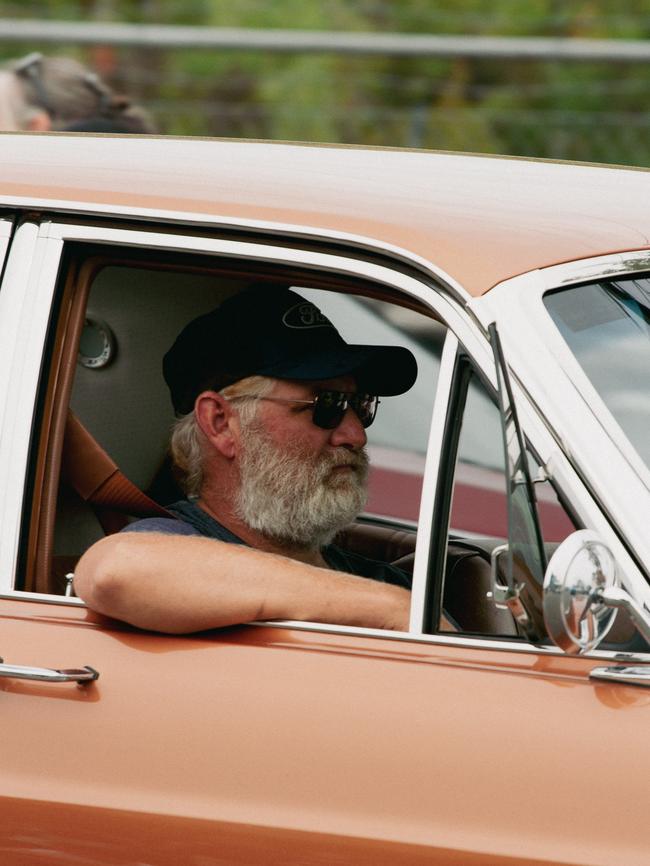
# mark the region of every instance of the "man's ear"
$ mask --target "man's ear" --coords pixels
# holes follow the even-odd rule
[[[229,459],[235,458],[237,452],[239,427],[230,401],[226,398],[214,391],[205,391],[198,396],[195,402],[194,410],[197,423],[203,433],[216,450],[223,456]]]

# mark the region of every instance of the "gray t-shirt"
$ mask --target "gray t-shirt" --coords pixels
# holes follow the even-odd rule
[[[195,502],[188,500],[181,500],[165,507],[175,518],[156,517],[143,519],[130,524],[121,531],[126,532],[157,532],[167,534],[190,536],[202,536],[234,544],[245,545],[246,543],[200,508]],[[411,576],[391,564],[374,560],[345,550],[335,545],[328,545],[322,549],[323,557],[331,569],[411,589]]]

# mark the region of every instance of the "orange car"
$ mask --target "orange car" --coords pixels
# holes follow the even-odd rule
[[[650,721],[650,385],[650,175],[644,171],[440,153],[226,141],[23,135],[3,135],[0,171],[0,654],[0,699],[3,725],[0,860],[3,864],[351,864],[572,864],[640,866],[648,862],[650,756],[643,744]],[[279,279],[309,294],[355,340],[407,344],[419,355],[420,376],[413,392],[386,400],[371,439],[373,509],[346,532],[340,543],[413,570],[413,593],[408,633],[299,622],[258,623],[184,637],[150,633],[92,614],[71,591],[75,563],[91,543],[171,499],[174,484],[166,456],[171,411],[159,360],[183,324],[249,283]],[[420,488],[419,508],[406,519],[400,497]]]

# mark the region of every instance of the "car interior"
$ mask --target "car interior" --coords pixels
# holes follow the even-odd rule
[[[161,371],[161,358],[185,324],[251,283],[264,280],[393,303],[431,321],[431,311],[387,289],[326,274],[280,271],[232,261],[226,262],[185,254],[139,251],[117,253],[81,246],[69,248],[59,287],[38,402],[38,422],[29,482],[30,486],[19,574],[24,575],[21,590],[60,595],[72,593],[71,575],[80,556],[95,541],[124,527],[131,520],[165,513],[164,506],[182,497],[168,454],[168,439],[174,414]],[[441,605],[450,626],[432,617],[431,632],[449,628],[467,634],[518,638],[519,633],[511,613],[491,604],[491,551],[504,537],[468,535],[450,535],[442,562],[445,584],[433,606]],[[417,526],[386,515],[364,515],[335,540],[343,547],[412,572]],[[370,342],[362,333],[357,341]]]
[[[161,371],[162,357],[186,322],[215,307],[231,294],[261,279],[278,282],[279,274],[251,270],[250,266],[222,267],[196,256],[141,253],[126,257],[108,256],[104,250],[70,249],[57,299],[56,322],[52,328],[47,353],[49,375],[43,377],[39,402],[39,432],[30,479],[32,508],[28,517],[29,537],[24,540],[21,574],[25,574],[23,590],[59,594],[69,590],[64,576],[74,570],[75,562],[90,545],[105,535],[119,530],[133,518],[164,513],[164,505],[182,497],[167,456],[167,445],[174,414]],[[404,529],[401,550],[390,550],[398,557],[414,548],[415,532]],[[285,276],[291,285],[310,284],[297,274]],[[320,283],[340,285],[330,277]]]

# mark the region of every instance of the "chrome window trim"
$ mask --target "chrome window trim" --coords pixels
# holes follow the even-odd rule
[[[247,624],[255,627],[283,629],[345,635],[355,635],[371,638],[378,638],[411,643],[415,642],[438,646],[455,647],[471,649],[483,649],[496,652],[514,652],[522,654],[533,654],[551,657],[590,659],[627,662],[631,661],[650,662],[650,654],[595,650],[580,656],[569,656],[557,646],[537,646],[516,638],[512,640],[472,637],[450,634],[415,634],[411,632],[401,632],[340,625],[278,620],[271,622],[254,622]]]
[[[29,602],[34,603],[41,603],[86,608],[85,603],[79,598],[75,596],[66,596],[43,593],[29,592],[18,590],[5,590],[0,592],[0,599]]]
[[[650,250],[640,250],[600,256],[542,268],[538,272],[546,284],[548,289],[557,288],[604,278],[621,275],[630,274],[640,271],[650,271]]]
[[[494,652],[513,652],[526,655],[534,654],[552,658],[574,659],[555,646],[537,646],[517,639],[509,640],[446,634],[420,634],[333,624],[283,620],[276,620],[271,622],[256,621],[243,625],[258,628],[281,629],[346,636],[353,636],[410,643],[417,643],[454,648],[478,649]],[[0,592],[0,599],[12,601],[85,608],[85,604],[79,598],[16,591]],[[650,654],[594,650],[589,653],[576,657],[594,661],[637,662],[650,663]],[[88,622],[93,627],[98,627],[98,623]]]

